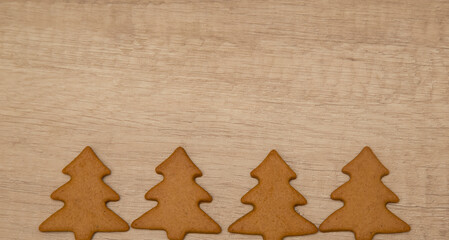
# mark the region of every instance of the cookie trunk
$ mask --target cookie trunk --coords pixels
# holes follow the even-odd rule
[[[171,240],[183,240],[186,234],[184,231],[175,231],[171,230],[173,231],[166,231],[168,239]]]
[[[77,240],[91,240],[93,236],[94,233],[92,232],[88,232],[76,231],[78,232],[74,232],[75,238]]]
[[[356,240],[372,240],[374,236],[374,233],[366,232],[363,232],[355,234],[355,236]]]
[[[263,239],[266,240],[282,240],[283,238],[283,236],[278,236],[275,234],[264,233],[266,234],[262,236],[264,236]]]

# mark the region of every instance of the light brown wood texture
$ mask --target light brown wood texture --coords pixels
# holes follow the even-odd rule
[[[197,1],[80,1],[36,1],[4,0],[0,3],[0,239],[73,239],[72,233],[40,233],[38,225],[63,205],[51,199],[50,194],[70,178],[60,172],[85,146],[90,145],[112,173],[103,180],[122,197],[120,201],[108,203],[108,207],[129,223],[157,204],[144,199],[143,195],[163,178],[153,170],[179,146],[183,146],[204,175],[196,180],[215,200],[200,207],[225,229],[236,219],[250,211],[251,206],[241,204],[240,198],[258,183],[248,175],[272,149],[276,149],[299,177],[290,184],[307,199],[308,204],[297,208],[309,220],[318,225],[330,214],[342,206],[341,202],[330,199],[330,193],[349,179],[340,170],[368,144],[391,173],[382,180],[402,201],[386,206],[411,226],[411,231],[403,234],[376,235],[374,240],[447,239],[449,228],[449,1],[418,0],[414,1],[324,1]],[[98,233],[92,239],[166,239],[165,232],[132,229],[128,232]],[[185,239],[260,239],[262,237],[223,233],[216,235],[188,234]],[[314,240],[324,239],[349,240],[354,236],[349,231],[288,238]]]

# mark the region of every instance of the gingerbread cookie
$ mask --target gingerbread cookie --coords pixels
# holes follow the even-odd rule
[[[98,158],[90,147],[86,147],[72,162],[63,169],[63,173],[71,176],[71,180],[52,193],[51,198],[55,200],[59,200],[64,202],[64,206],[48,218],[40,225],[39,230],[43,232],[49,232],[70,231],[74,233],[76,240],[90,240],[95,232],[108,232],[125,231],[129,230],[128,224],[121,218],[108,208],[105,203],[109,201],[118,201],[120,196],[101,180],[103,177],[112,173]]]
[[[199,203],[204,202],[211,202],[213,197],[195,182],[195,178],[202,176],[202,172],[198,168],[191,160],[183,148],[178,147],[169,157],[156,168],[156,172],[164,176],[163,180],[147,192],[145,196],[146,200],[154,200],[158,202],[158,205],[147,212],[133,222],[131,227],[139,229],[166,230],[168,239],[173,240],[179,240],[183,239],[187,233],[221,233],[221,227],[199,207]]]
[[[385,204],[399,202],[399,198],[389,189],[385,186],[381,180],[382,177],[388,175],[389,171],[381,163],[369,147],[365,147],[354,159],[343,168],[342,172],[350,176],[350,180],[338,188],[331,194],[331,198],[335,200],[340,200],[344,202],[344,206],[333,213],[321,224],[319,229],[323,232],[340,231],[352,231],[357,240],[371,240],[376,233],[397,233],[410,231],[410,226],[387,209]]]
[[[242,197],[241,202],[245,204],[250,204],[254,206],[253,210],[239,219],[230,226],[228,231],[234,233],[257,235],[262,235],[265,240],[281,240],[285,237],[290,236],[298,236],[316,233],[318,231],[315,225],[297,213],[294,207],[298,205],[305,205],[307,202],[303,196],[291,186],[289,182],[297,177],[295,173],[279,155],[275,150],[272,150],[261,164],[251,172],[251,176],[259,180],[259,183],[245,195]]]

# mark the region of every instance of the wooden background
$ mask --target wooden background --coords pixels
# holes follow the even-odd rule
[[[251,206],[240,204],[240,198],[258,182],[248,174],[275,148],[299,176],[292,183],[308,200],[309,204],[296,208],[302,215],[318,225],[343,203],[329,199],[330,193],[349,178],[339,171],[367,144],[392,173],[383,180],[402,200],[387,207],[411,225],[413,231],[403,234],[377,235],[374,240],[449,239],[449,1],[386,1],[323,0],[311,1],[201,1],[197,0],[151,1],[36,1],[2,0],[0,4],[0,239],[73,239],[72,233],[40,233],[37,225],[62,206],[62,202],[51,200],[49,195],[70,178],[60,172],[86,145],[90,145],[112,172],[104,181],[121,195],[121,200],[107,205],[129,223],[156,204],[143,198],[146,191],[162,179],[153,169],[177,147],[182,145],[205,175],[196,181],[210,192],[215,201],[200,206],[225,229],[220,235],[189,234],[186,239],[261,239],[261,237],[230,234],[225,230],[232,222],[250,210]],[[131,230],[125,233],[98,233],[93,239],[166,239],[164,231]],[[353,240],[352,232],[339,232],[288,238],[314,240],[322,239]]]

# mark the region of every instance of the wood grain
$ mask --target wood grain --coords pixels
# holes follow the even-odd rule
[[[319,0],[315,1],[201,1],[197,0],[153,1],[36,1],[2,0],[0,4],[0,239],[72,239],[72,233],[40,233],[38,225],[63,204],[50,199],[50,193],[70,179],[60,171],[88,144],[113,172],[104,181],[121,195],[120,201],[107,205],[129,223],[156,204],[144,199],[144,194],[162,178],[153,169],[179,146],[183,146],[204,175],[197,180],[214,198],[213,203],[201,204],[202,208],[225,229],[235,220],[249,211],[251,207],[240,203],[240,198],[258,182],[248,175],[274,148],[299,176],[292,184],[309,202],[296,210],[317,225],[343,204],[330,199],[329,194],[349,178],[340,171],[365,145],[369,145],[391,173],[383,181],[402,201],[387,207],[412,226],[412,231],[404,234],[377,235],[374,240],[447,239],[449,232],[449,1],[388,1]],[[98,233],[93,239],[166,239],[165,232],[132,229],[124,233]],[[189,234],[186,239],[261,239],[261,237],[232,234],[225,231],[218,235]],[[349,231],[288,238],[313,240],[324,239],[345,240],[354,239]]]

